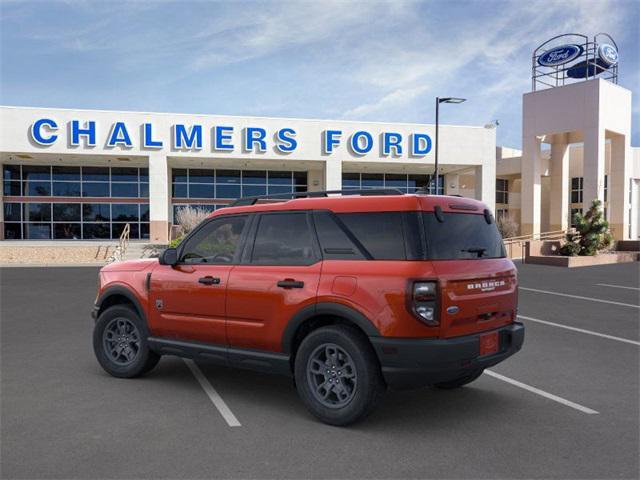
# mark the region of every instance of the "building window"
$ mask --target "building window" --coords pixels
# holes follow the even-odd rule
[[[148,169],[135,167],[85,167],[63,166],[21,165],[3,165],[3,176],[4,196],[101,197],[142,198],[148,198]]]
[[[5,226],[5,239],[115,239],[119,237],[127,223],[130,223],[130,239],[144,239],[149,238],[149,203],[116,203],[44,202],[4,202]]]
[[[3,165],[4,205],[5,239],[117,239],[128,222],[131,228],[130,235],[132,239],[149,238],[148,174],[148,168],[127,167],[44,166],[39,165]],[[38,201],[27,201],[23,198],[10,199],[12,197],[49,197]],[[100,198],[99,202],[90,201],[88,197]]]
[[[572,208],[570,214],[570,224],[573,229],[574,227],[575,229],[576,225],[574,218],[574,215],[577,213],[581,213],[582,215],[582,208]]]
[[[605,175],[604,178],[604,202],[607,202],[608,200],[608,175]]]
[[[496,181],[496,203],[501,204],[508,204],[508,179],[501,179],[497,178]]]
[[[259,170],[193,169],[179,169],[172,169],[172,198],[199,199],[210,200],[214,199],[233,200],[241,197],[298,192],[303,192],[307,190],[307,172]]]
[[[583,203],[583,177],[573,177],[571,180],[571,203]]]
[[[499,208],[497,209],[496,210],[496,219],[499,220],[508,217],[508,209],[504,208]]]
[[[399,174],[367,173],[343,173],[342,178],[342,189],[346,190],[363,189],[388,188],[394,188],[399,190],[403,193],[414,193],[420,189],[426,189],[429,194],[436,194],[435,179],[433,175]],[[440,175],[438,179],[438,194],[444,195],[444,176]]]

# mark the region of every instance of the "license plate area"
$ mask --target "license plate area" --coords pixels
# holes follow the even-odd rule
[[[485,356],[494,354],[498,353],[500,341],[499,340],[499,332],[496,331],[480,335],[479,340],[479,356]]]

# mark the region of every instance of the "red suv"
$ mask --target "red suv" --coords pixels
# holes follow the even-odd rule
[[[507,257],[491,212],[479,201],[453,196],[432,196],[384,190],[294,193],[284,198],[246,197],[210,215],[175,248],[166,249],[159,258],[113,263],[101,269],[99,291],[93,314],[96,319],[93,342],[98,361],[107,372],[118,377],[136,377],[154,368],[163,353],[292,376],[302,401],[315,416],[328,424],[347,425],[369,414],[385,390],[428,386],[455,388],[476,380],[487,367],[493,366],[518,351],[524,342],[524,326],[517,322],[517,279],[515,266]]]

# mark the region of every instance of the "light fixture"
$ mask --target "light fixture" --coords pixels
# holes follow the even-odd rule
[[[442,98],[438,97],[438,103],[448,103],[457,104],[465,102],[466,100],[465,98],[453,97],[446,97]]]
[[[465,98],[455,97],[436,97],[436,114],[435,137],[435,166],[434,170],[435,184],[435,194],[438,195],[439,191],[438,187],[439,185],[439,165],[438,160],[439,138],[439,107],[441,103],[445,103],[458,104],[465,102],[466,100]]]

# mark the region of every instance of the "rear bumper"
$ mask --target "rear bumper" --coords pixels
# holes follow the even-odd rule
[[[521,349],[524,339],[524,326],[517,322],[493,331],[499,331],[500,345],[498,353],[479,357],[480,336],[489,332],[447,339],[418,339],[375,337],[370,338],[381,365],[384,378],[391,389],[410,389],[453,380],[474,370],[487,368],[501,362]]]

